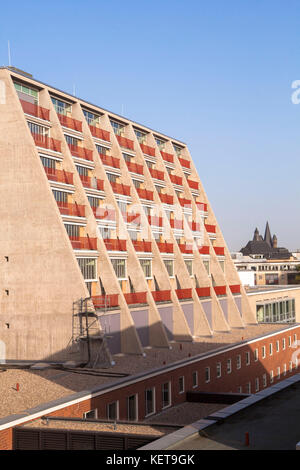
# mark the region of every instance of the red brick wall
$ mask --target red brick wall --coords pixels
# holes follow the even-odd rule
[[[274,373],[274,383],[284,379],[298,372],[294,363],[292,373],[289,369],[289,364],[296,349],[289,346],[289,335],[291,339],[293,345],[295,334],[299,336],[300,327],[288,332],[282,332],[267,338],[261,338],[256,341],[213,356],[159,375],[138,382],[103,394],[66,407],[60,410],[50,413],[49,416],[72,417],[82,418],[84,413],[94,409],[98,409],[98,418],[107,419],[107,405],[115,401],[119,401],[119,420],[127,420],[127,397],[134,394],[138,394],[138,419],[143,420],[145,416],[145,389],[155,387],[155,408],[157,413],[162,410],[162,395],[161,388],[163,383],[171,382],[171,404],[176,405],[185,401],[185,393],[179,394],[179,377],[184,376],[185,392],[191,390],[197,390],[215,392],[229,392],[238,393],[238,387],[242,387],[241,393],[247,393],[246,384],[251,382],[251,393],[255,393],[255,378],[259,377],[259,390],[263,388],[262,378],[263,374],[267,374],[267,386],[272,385],[269,374],[272,369]],[[0,432],[0,449],[12,448],[12,433],[9,429]],[[193,389],[192,375],[195,370],[198,374],[198,386]],[[210,367],[210,383],[205,383],[205,367]],[[216,363],[221,362],[221,378],[216,377]],[[241,354],[241,368],[237,370],[236,363],[236,356]],[[228,359],[231,359],[231,373],[227,373],[226,364]],[[266,357],[262,359],[262,346],[266,346]],[[249,352],[250,364],[246,366],[246,352]],[[258,360],[255,362],[254,351],[258,348]],[[271,342],[273,346],[273,351],[271,356],[268,348]],[[283,376],[283,367],[285,363],[288,371]],[[280,379],[276,377],[278,365],[280,369]],[[284,337],[286,342],[285,349],[281,346]],[[276,351],[276,343],[279,339],[279,352]]]
[[[3,450],[12,450],[12,428],[10,428],[0,431],[0,449]]]

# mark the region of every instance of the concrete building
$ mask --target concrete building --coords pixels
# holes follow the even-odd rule
[[[233,252],[231,255],[242,283],[245,287],[257,285],[258,286],[265,286],[280,285],[284,286],[289,285],[296,285],[300,283],[300,262],[298,258],[292,255],[289,260],[275,259],[270,259],[266,258],[262,255],[254,255],[248,256],[244,255],[240,252]]]
[[[80,360],[110,362],[113,353],[144,354],[145,347],[170,347],[170,341],[191,341],[196,337],[248,326],[256,320],[189,152],[186,144],[40,82],[28,74],[11,67],[1,67],[0,72],[1,96],[0,122],[2,223],[1,228],[1,260],[0,267],[2,283],[0,320],[1,360]]]

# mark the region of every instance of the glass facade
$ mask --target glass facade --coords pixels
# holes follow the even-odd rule
[[[295,299],[289,299],[287,300],[276,301],[272,302],[263,304],[256,304],[256,310],[257,318],[258,322],[268,322],[272,323],[277,322],[295,322]]]

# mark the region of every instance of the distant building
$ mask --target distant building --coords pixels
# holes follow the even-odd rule
[[[271,234],[268,222],[266,224],[264,239],[260,234],[257,228],[255,228],[253,240],[250,240],[245,247],[240,250],[243,255],[255,257],[262,257],[268,259],[291,259],[292,255],[287,248],[278,247],[278,243],[276,235],[271,236]]]

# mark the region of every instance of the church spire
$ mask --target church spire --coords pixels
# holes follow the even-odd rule
[[[264,241],[267,242],[270,247],[272,247],[272,243],[271,234],[268,222],[267,221],[266,226],[264,238]]]

